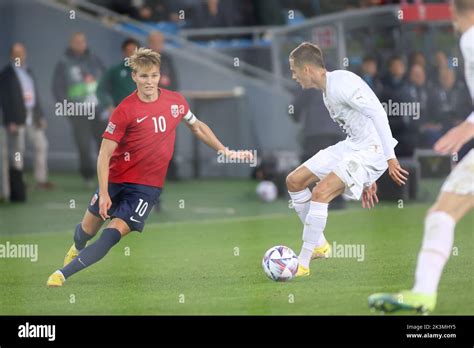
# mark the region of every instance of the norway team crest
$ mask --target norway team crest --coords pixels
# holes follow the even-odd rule
[[[176,118],[177,117],[179,116],[179,112],[178,105],[174,104],[172,105],[171,106],[171,115]]]

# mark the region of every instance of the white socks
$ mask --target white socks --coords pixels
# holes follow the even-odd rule
[[[328,213],[328,203],[322,203],[311,201],[308,213],[305,220],[303,232],[303,246],[299,256],[299,263],[304,267],[308,269],[312,253],[315,247],[319,246],[318,244],[321,240],[321,235],[324,239],[323,232],[326,224]]]
[[[440,211],[436,211],[431,213],[426,217],[425,224],[424,236],[421,249],[418,255],[418,259],[415,277],[415,284],[412,290],[413,292],[427,294],[431,295],[436,293],[441,275],[444,267],[451,253],[454,237],[455,222],[453,218],[445,212]]]
[[[297,192],[288,192],[293,202],[293,206],[301,221],[304,226],[308,212],[309,212],[312,195],[310,190],[307,187],[305,190]],[[321,233],[319,239],[316,244],[316,247],[320,247],[326,243],[326,239],[323,232]]]

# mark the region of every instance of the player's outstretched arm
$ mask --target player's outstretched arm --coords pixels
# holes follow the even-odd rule
[[[118,145],[118,143],[112,140],[106,139],[104,138],[102,141],[97,161],[97,170],[99,186],[99,215],[105,220],[110,217],[107,213],[112,204],[108,191],[109,164],[113,153]]]
[[[230,150],[221,143],[210,128],[203,121],[197,120],[191,124],[186,122],[186,124],[191,130],[196,137],[201,141],[216,151],[222,153],[224,153],[226,157],[234,159],[249,160],[249,161],[253,160],[253,154],[249,151],[234,151]]]

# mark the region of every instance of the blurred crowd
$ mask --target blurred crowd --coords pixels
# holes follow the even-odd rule
[[[438,139],[449,129],[463,121],[469,113],[471,108],[470,95],[462,73],[462,69],[453,66],[444,51],[438,51],[433,55],[432,60],[428,60],[421,52],[414,52],[408,57],[397,55],[392,56],[388,62],[388,70],[385,75],[379,76],[378,61],[373,57],[365,57],[358,73],[372,88],[382,103],[387,105],[390,125],[395,138],[399,139],[399,144],[396,148],[397,155],[403,157],[412,156],[416,148],[431,148]],[[396,104],[400,105],[409,103],[416,108],[407,115],[393,115],[390,111],[390,106]]]
[[[137,20],[149,22],[184,22],[186,28],[230,27],[245,26],[283,25],[287,23],[288,11],[292,10],[304,18],[309,18],[343,10],[398,3],[398,0],[348,0],[344,1],[324,0],[203,0],[89,0],[94,3],[108,8],[121,14],[127,15]]]

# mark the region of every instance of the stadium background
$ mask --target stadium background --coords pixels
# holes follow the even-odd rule
[[[387,60],[396,53],[408,58],[413,52],[422,52],[430,65],[437,50],[443,50],[449,58],[460,57],[458,76],[462,76],[462,62],[457,38],[452,29],[446,1],[336,1],[333,7],[325,7],[326,1],[308,1],[316,5],[316,15],[306,18],[300,10],[290,19],[291,1],[280,3],[283,22],[266,20],[220,28],[197,28],[170,21],[152,22],[122,17],[108,1],[1,0],[0,5],[0,32],[4,33],[0,53],[0,65],[8,64],[10,45],[20,40],[27,47],[29,64],[35,73],[42,106],[48,122],[49,162],[54,191],[35,191],[31,174],[32,152],[26,152],[27,166],[28,202],[23,204],[0,203],[0,241],[38,243],[41,257],[37,263],[3,258],[0,272],[4,283],[0,295],[1,314],[129,314],[366,314],[365,297],[375,290],[396,290],[410,285],[421,237],[424,213],[436,196],[442,180],[449,170],[449,159],[433,157],[430,151],[420,153],[429,159],[413,158],[414,163],[422,164],[417,198],[411,201],[402,189],[372,212],[362,211],[356,202],[329,217],[327,234],[330,241],[366,245],[366,260],[360,263],[351,258],[330,260],[321,264],[317,274],[305,283],[300,280],[277,287],[265,279],[259,263],[265,249],[277,244],[285,244],[299,251],[301,227],[284,194],[276,202],[264,203],[256,197],[253,168],[246,164],[219,164],[213,151],[195,143],[187,129],[179,127],[175,154],[179,181],[167,183],[161,212],[149,217],[149,226],[141,236],[133,235],[114,250],[109,260],[66,283],[81,299],[76,306],[63,306],[72,290],[64,292],[61,300],[42,288],[47,276],[61,260],[70,242],[73,227],[80,219],[93,191],[83,184],[77,170],[77,156],[67,118],[55,116],[51,87],[54,68],[74,31],[84,32],[90,49],[109,67],[122,59],[120,44],[126,37],[135,37],[145,46],[147,33],[156,29],[166,32],[166,52],[175,63],[181,92],[189,96],[211,92],[211,98],[190,98],[191,106],[197,116],[209,124],[227,146],[237,149],[256,149],[260,159],[273,155],[283,170],[288,171],[302,154],[301,141],[302,125],[293,121],[289,111],[299,87],[289,79],[288,52],[302,41],[309,40],[322,45],[329,68],[359,71],[364,55],[375,55],[382,75],[387,71]],[[440,289],[441,294],[452,290],[450,283],[459,295],[440,303],[438,313],[473,314],[474,305],[468,293],[474,283],[468,271],[474,262],[471,251],[474,244],[472,233],[473,217],[470,213],[458,227],[456,244],[461,253],[448,264]],[[126,285],[122,294],[116,295],[113,284],[118,281]],[[186,295],[188,306],[179,306],[182,293]],[[294,306],[288,307],[288,294],[295,295]],[[124,260],[124,248],[130,248],[132,257]],[[225,97],[212,97],[216,92],[226,92]],[[403,21],[398,18],[400,8],[404,14]],[[101,291],[101,296],[92,299],[96,291]],[[145,286],[136,284],[145,279]],[[401,208],[399,198],[405,198]]]

